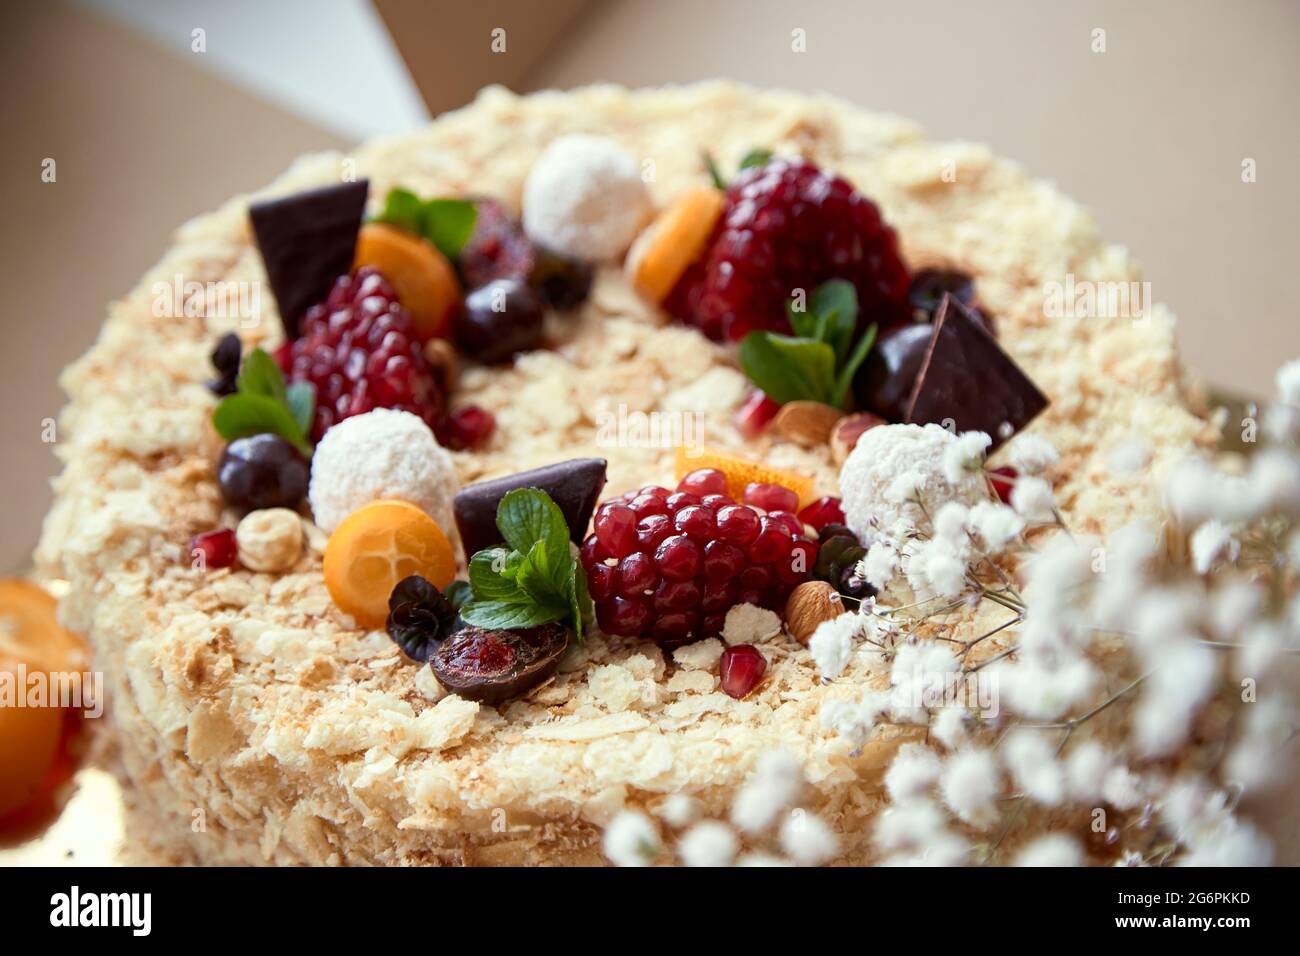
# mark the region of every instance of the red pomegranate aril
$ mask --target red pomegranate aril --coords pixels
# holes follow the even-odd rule
[[[651,635],[655,640],[668,647],[684,644],[696,638],[701,616],[695,611],[683,611],[661,615],[651,627]]]
[[[691,609],[701,604],[703,591],[699,582],[692,580],[669,580],[661,581],[656,588],[652,599],[654,608],[657,612],[664,613]]]
[[[739,586],[743,589],[763,590],[772,586],[777,583],[777,576],[775,570],[769,565],[750,565],[741,572],[738,577]]]
[[[586,569],[588,590],[590,596],[594,602],[602,602],[608,600],[618,591],[619,581],[617,569],[602,563],[597,563]]]
[[[643,634],[649,627],[653,618],[653,613],[648,603],[642,599],[631,599],[621,596],[617,596],[597,606],[597,620],[600,628],[608,634],[631,637]]]
[[[797,513],[798,517],[803,523],[812,526],[818,533],[828,524],[844,524],[845,518],[840,498],[832,496],[825,496],[813,502]]]
[[[703,496],[701,506],[716,512],[725,507],[734,506],[735,504],[734,500],[727,496],[722,494],[711,494]]]
[[[697,540],[708,541],[716,532],[715,516],[712,511],[701,506],[688,506],[676,512],[674,516],[674,526],[677,531]]]
[[[1017,470],[1010,466],[1002,466],[987,470],[988,479],[999,499],[1005,504],[1010,504],[1011,493],[1019,476]]]
[[[593,533],[586,538],[580,548],[580,558],[586,570],[590,572],[593,567],[609,556],[601,545],[597,536]]]
[[[718,469],[704,468],[689,472],[681,479],[677,486],[677,491],[692,493],[702,498],[708,495],[715,494],[725,495],[728,490],[728,481],[725,473]]]
[[[700,598],[700,608],[706,614],[723,613],[736,603],[737,586],[733,580],[707,580],[704,584],[702,594]]]
[[[490,439],[495,429],[495,418],[491,413],[479,406],[471,404],[463,406],[450,414],[440,419],[435,427],[435,434],[440,444],[453,450],[469,450],[481,447]]]
[[[762,564],[781,559],[787,555],[791,539],[790,533],[783,522],[770,516],[763,516],[760,520],[760,530],[749,549],[749,555],[752,561]]]
[[[613,557],[621,559],[636,550],[637,544],[636,526],[638,518],[635,512],[626,505],[616,503],[603,505],[596,515],[593,524],[596,535],[604,549]]]
[[[640,494],[630,500],[628,505],[636,515],[640,518],[658,514],[665,514],[667,510],[665,499],[654,495]]]
[[[709,541],[704,548],[703,571],[704,577],[712,581],[728,580],[740,574],[746,563],[745,553],[737,546],[721,540]]]
[[[238,551],[235,531],[231,529],[219,529],[200,534],[192,538],[190,545],[190,561],[199,563],[199,567],[204,570],[231,567],[237,559]]]
[[[700,636],[705,638],[720,635],[725,625],[725,613],[719,613],[717,614],[708,614],[702,618],[700,630]]]
[[[650,495],[664,499],[668,499],[672,493],[667,489],[661,486],[653,485],[649,485],[640,489],[638,494],[645,495]]]
[[[733,415],[733,423],[742,436],[752,440],[759,436],[780,410],[781,405],[771,399],[762,391],[753,391]]]
[[[798,497],[795,492],[777,484],[756,482],[751,482],[746,486],[743,496],[743,503],[770,512],[776,511],[793,512],[798,508]]]
[[[651,557],[643,552],[634,552],[623,558],[618,565],[618,590],[624,597],[635,598],[643,597],[645,592],[653,589],[659,580],[659,574]]]
[[[754,645],[743,644],[729,646],[724,650],[720,662],[721,687],[725,693],[736,699],[742,699],[754,690],[762,679],[767,667],[767,661]]]
[[[757,606],[764,606],[766,598],[763,591],[755,589],[744,589],[739,592],[736,599],[736,604],[749,604]]]
[[[791,536],[796,538],[805,536],[805,529],[804,525],[795,514],[785,511],[771,511],[768,516],[782,523]]]
[[[655,562],[664,577],[677,580],[693,578],[699,574],[702,562],[701,548],[696,542],[684,535],[672,535],[660,543],[655,552]]]
[[[753,543],[760,533],[760,518],[751,508],[739,505],[733,505],[719,509],[715,515],[719,537],[745,548]]]
[[[774,563],[773,567],[781,583],[790,586],[800,583],[808,579],[809,573],[814,566],[817,558],[818,546],[812,542],[805,540],[800,540],[792,543],[790,552],[787,560]]]
[[[701,501],[700,497],[688,492],[677,492],[670,495],[666,501],[668,512],[671,514],[675,514],[683,508],[700,505]]]
[[[637,524],[637,535],[638,545],[642,551],[653,552],[658,545],[674,531],[672,518],[665,514],[656,514],[640,519]]]

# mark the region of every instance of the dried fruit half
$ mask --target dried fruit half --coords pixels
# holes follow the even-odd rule
[[[29,668],[53,672],[80,674],[88,668],[89,658],[86,647],[81,639],[61,626],[56,617],[57,600],[37,584],[20,578],[0,579],[0,658],[24,662]]]
[[[495,705],[520,696],[550,677],[557,669],[568,644],[569,632],[562,624],[551,623],[536,627],[513,630],[492,630],[470,625],[454,632],[431,655],[429,662],[434,675],[447,690],[469,700]]]
[[[737,501],[742,500],[747,486],[752,483],[773,484],[789,489],[798,495],[801,505],[811,501],[814,489],[812,477],[772,468],[718,449],[707,448],[689,449],[680,445],[676,450],[675,465],[675,478],[680,480],[687,474],[696,470],[708,468],[717,469],[726,475],[728,483],[728,494]]]
[[[460,286],[450,262],[432,243],[419,236],[388,224],[373,222],[362,227],[357,238],[354,268],[373,267],[392,285],[402,306],[409,312],[416,337],[421,341],[448,336],[452,317],[460,300]]]
[[[679,196],[638,238],[627,258],[627,268],[633,283],[638,289],[655,302],[663,301],[692,262],[699,258],[724,208],[725,195],[713,187],[696,187]]]

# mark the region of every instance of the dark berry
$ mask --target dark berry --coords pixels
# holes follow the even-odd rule
[[[840,498],[831,496],[826,496],[816,500],[798,512],[798,517],[801,522],[812,527],[820,534],[823,528],[830,524],[842,524],[845,519]]]
[[[929,324],[908,324],[884,331],[880,336],[856,375],[853,386],[858,404],[892,422],[902,422],[906,420],[913,388],[925,358],[933,330]]]
[[[528,281],[546,304],[558,311],[567,311],[581,304],[588,297],[595,272],[590,264],[562,256],[542,247],[536,250],[535,263],[528,277]]]
[[[439,419],[434,428],[435,434],[441,445],[452,450],[469,450],[482,447],[491,437],[495,429],[496,422],[492,413],[478,405],[471,404],[462,406],[449,414]]]
[[[224,450],[218,466],[218,484],[227,503],[234,507],[247,510],[281,507],[296,510],[306,495],[310,473],[309,463],[295,446],[282,437],[269,433],[262,433],[233,440]]]
[[[201,569],[214,569],[231,567],[235,562],[238,554],[236,535],[234,529],[219,529],[195,536],[191,541],[189,559]]]
[[[863,327],[872,321],[884,327],[906,318],[909,275],[899,253],[895,232],[882,220],[878,209],[846,180],[799,158],[778,158],[743,172],[728,186],[725,209],[699,263],[685,273],[666,301],[668,310],[712,338],[737,340],[753,329],[790,330],[785,308],[794,289],[812,290],[832,277],[849,280],[857,291]]]
[[[354,274],[340,277],[324,302],[309,308],[301,320],[301,336],[278,351],[276,356],[290,382],[308,382],[315,387],[316,407],[311,438],[317,442],[334,423],[376,408],[391,408],[413,412],[433,428],[443,408],[443,394],[414,333],[410,317],[385,279],[373,268],[363,267]]]
[[[421,576],[412,575],[399,582],[390,595],[386,628],[390,637],[411,658],[418,661],[427,661],[439,644],[449,636],[457,623],[457,612],[451,603],[437,587]]]
[[[760,682],[766,670],[767,662],[759,650],[752,645],[742,644],[729,646],[724,650],[720,662],[720,684],[724,692],[736,699],[741,699],[748,695]]]
[[[976,302],[974,279],[960,270],[936,269],[924,269],[914,273],[908,294],[908,301],[919,321],[928,322],[933,319],[945,295],[949,294],[971,309],[990,334],[994,334],[994,327],[991,319]]]
[[[466,626],[446,637],[430,656],[429,663],[439,682],[451,692],[467,699],[494,705],[524,694],[555,672],[567,647],[570,632],[560,624],[552,623],[537,627],[512,630],[490,630],[474,626]]]
[[[232,332],[225,335],[219,340],[210,357],[211,362],[217,373],[216,377],[208,382],[208,387],[215,395],[222,397],[233,394],[237,391],[237,383],[242,353],[242,345],[239,336]]]
[[[541,302],[536,293],[521,279],[513,277],[495,280],[468,293],[463,306],[454,323],[454,335],[458,346],[468,357],[485,364],[504,362],[518,353],[538,348],[542,339],[544,316]]]
[[[497,279],[527,276],[534,268],[537,258],[536,249],[525,234],[519,221],[500,203],[491,199],[479,199],[475,201],[476,218],[473,232],[457,257],[457,267],[464,286],[471,289],[483,286]]]

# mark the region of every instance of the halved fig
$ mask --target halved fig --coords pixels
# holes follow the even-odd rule
[[[570,631],[558,622],[535,627],[512,630],[492,630],[470,625],[448,636],[428,660],[433,673],[447,690],[469,700],[496,705],[520,696],[539,684],[555,672],[568,644]]]

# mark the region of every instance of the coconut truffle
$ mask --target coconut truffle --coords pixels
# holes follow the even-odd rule
[[[621,258],[654,210],[635,158],[609,138],[585,134],[572,134],[553,140],[533,164],[523,189],[523,227],[531,240],[560,254],[583,260],[606,263]]]
[[[457,484],[453,462],[421,418],[407,411],[378,409],[346,419],[330,428],[315,448],[308,495],[317,526],[331,533],[348,514],[370,502],[382,499],[400,499],[421,507],[452,538],[456,532],[451,507]]]
[[[979,473],[968,474],[954,486],[944,476],[944,453],[959,439],[939,425],[890,424],[875,427],[864,432],[842,467],[840,478],[841,497],[847,526],[868,546],[882,536],[901,542],[909,529],[929,529],[928,515],[933,517],[946,502],[955,500],[970,506],[988,498],[987,483]]]

